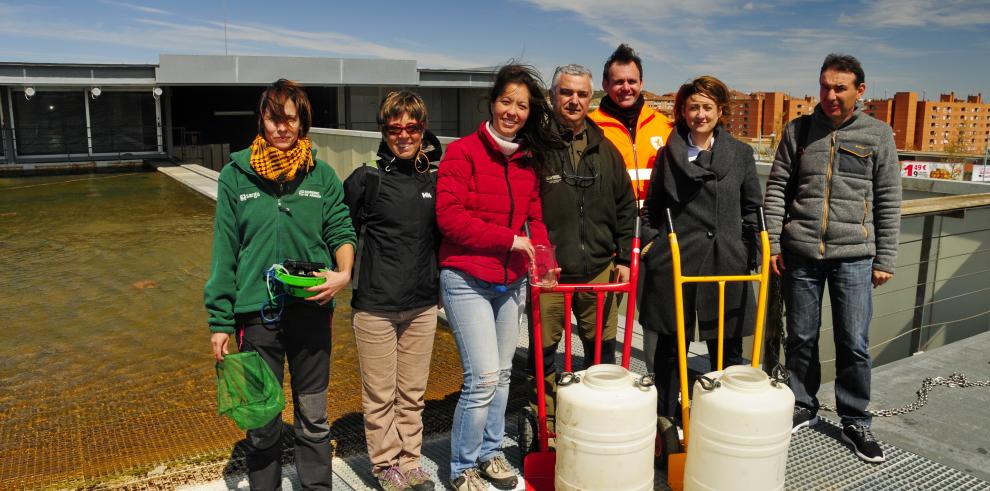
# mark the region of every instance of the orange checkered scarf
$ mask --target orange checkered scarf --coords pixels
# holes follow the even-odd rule
[[[293,148],[286,152],[281,151],[266,141],[262,136],[258,135],[251,144],[250,164],[253,170],[260,176],[265,179],[278,182],[285,182],[293,180],[300,169],[307,171],[313,167],[312,146],[311,141],[307,138],[299,138]]]

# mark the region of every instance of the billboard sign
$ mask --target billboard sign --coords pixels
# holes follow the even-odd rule
[[[915,177],[936,179],[959,180],[963,180],[964,164],[959,163],[926,162],[920,161],[901,161],[901,177]]]
[[[974,165],[972,169],[972,173],[971,180],[977,182],[990,182],[990,166],[986,165]]]

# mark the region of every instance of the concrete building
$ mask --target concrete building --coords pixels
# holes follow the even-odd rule
[[[485,97],[494,77],[493,69],[441,70],[419,68],[415,60],[398,60],[241,56],[160,55],[158,65],[112,64],[61,64],[0,62],[0,163],[137,159],[175,155],[184,148],[220,144],[235,149],[246,147],[256,134],[255,106],[263,89],[280,77],[304,83],[313,105],[313,126],[340,129],[374,130],[378,102],[387,91],[404,88],[415,90],[424,97],[430,112],[430,128],[440,136],[461,136],[475,130],[488,113]]]

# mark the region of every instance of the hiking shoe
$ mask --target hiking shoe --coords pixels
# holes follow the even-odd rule
[[[793,423],[791,432],[794,434],[803,428],[813,426],[819,424],[819,417],[808,409],[800,406],[795,406],[793,413]]]
[[[469,468],[460,476],[451,480],[451,485],[455,491],[488,491],[488,483],[480,477],[479,472],[477,468]]]
[[[504,456],[499,455],[486,462],[479,464],[480,475],[493,484],[496,488],[504,490],[512,490],[517,486],[518,478],[514,471],[508,463]]]
[[[842,431],[842,440],[851,444],[856,455],[861,459],[867,462],[874,463],[881,463],[885,461],[885,454],[868,426],[856,424],[845,425]]]
[[[419,466],[407,470],[404,474],[408,485],[413,491],[433,491],[435,488],[435,484],[428,473]]]
[[[381,471],[373,472],[374,477],[378,480],[379,485],[383,491],[407,491],[412,489],[407,482],[406,478],[398,467],[394,466]]]

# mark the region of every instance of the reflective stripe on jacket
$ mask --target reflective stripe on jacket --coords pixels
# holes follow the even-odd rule
[[[589,117],[602,129],[605,135],[621,153],[633,184],[636,198],[641,203],[647,197],[649,181],[652,169],[659,150],[665,145],[672,128],[670,120],[663,114],[649,107],[644,105],[638,118],[635,139],[633,143],[629,130],[620,121],[600,110],[589,113]]]

